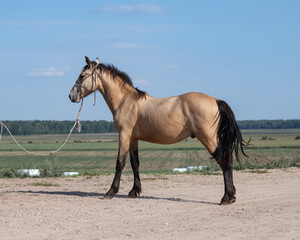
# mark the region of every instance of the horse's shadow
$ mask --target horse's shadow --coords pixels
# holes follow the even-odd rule
[[[74,191],[33,191],[30,190],[26,191],[17,191],[15,192],[22,193],[36,194],[55,195],[75,196],[78,197],[96,197],[103,199],[103,198],[105,194],[101,193],[90,192]],[[171,198],[161,197],[151,196],[147,196],[141,195],[143,196],[138,196],[137,199],[154,200],[162,200],[175,202],[190,203],[208,204],[211,205],[220,205],[217,203],[205,201],[178,198]],[[113,197],[117,198],[124,199],[129,197],[126,195],[118,194]]]

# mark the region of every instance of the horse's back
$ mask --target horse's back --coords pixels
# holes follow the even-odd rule
[[[203,121],[208,121],[212,118],[214,118],[218,110],[217,102],[216,101],[217,99],[213,97],[203,93],[197,92],[191,92],[178,96],[181,98],[182,102],[182,106],[186,115],[195,115]]]

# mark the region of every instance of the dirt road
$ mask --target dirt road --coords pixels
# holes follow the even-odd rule
[[[223,194],[223,179],[221,175],[202,176],[189,174],[181,175],[166,175],[162,176],[142,175],[142,182],[143,193],[138,199],[127,199],[127,194],[132,186],[132,179],[130,175],[122,177],[120,193],[113,200],[101,200],[104,194],[110,186],[113,176],[106,176],[50,179],[29,178],[25,179],[0,179],[0,239],[156,239],[282,239],[299,239],[300,233],[300,168],[290,168],[283,170],[270,170],[266,173],[235,172],[234,177],[237,193],[237,202],[228,206],[219,206],[218,204]]]

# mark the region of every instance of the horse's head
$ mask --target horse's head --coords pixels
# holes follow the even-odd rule
[[[87,65],[85,66],[78,77],[78,78],[75,84],[71,90],[69,95],[70,101],[78,103],[84,97],[88,95],[96,90],[96,84],[97,72],[96,74],[97,67],[99,63],[99,59],[97,57],[96,61],[92,61],[87,57],[85,57]]]

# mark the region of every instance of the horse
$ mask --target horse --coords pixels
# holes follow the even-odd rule
[[[140,195],[142,189],[139,174],[139,166],[138,143],[139,140],[160,144],[173,144],[182,141],[188,137],[197,138],[204,146],[221,167],[223,173],[225,192],[220,203],[222,205],[234,203],[236,200],[236,189],[233,182],[233,152],[237,160],[241,157],[246,156],[244,149],[247,144],[243,139],[241,132],[236,122],[234,113],[228,104],[224,101],[199,92],[191,92],[172,97],[156,98],[134,87],[131,79],[126,73],[119,70],[114,65],[99,63],[99,57],[94,62],[85,56],[86,64],[79,75],[74,86],[70,92],[69,97],[72,102],[80,103],[81,99],[98,90],[102,95],[108,106],[113,116],[114,124],[115,128],[119,134],[118,141],[118,153],[116,164],[115,175],[111,186],[108,192],[104,195],[103,199],[112,199],[119,191],[121,174],[125,166],[127,156],[129,151],[131,167],[133,171],[134,179],[133,187],[127,197],[134,198]]]

